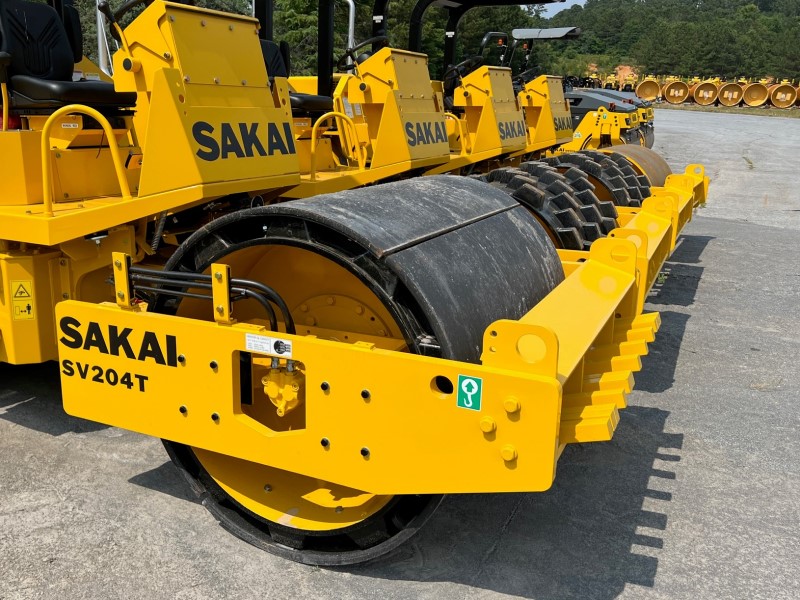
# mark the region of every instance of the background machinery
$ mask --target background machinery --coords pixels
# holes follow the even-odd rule
[[[537,491],[549,488],[565,444],[609,440],[660,319],[643,311],[644,298],[695,207],[705,201],[708,181],[700,164],[673,175],[662,160],[644,148],[620,146],[613,153],[562,155],[550,165],[522,161],[474,177],[418,176],[435,171],[436,161],[463,171],[440,127],[447,118],[440,90],[423,71],[425,55],[384,47],[332,84],[330,0],[320,1],[320,69],[316,79],[284,77],[270,64],[268,10],[256,2],[256,18],[154,0],[124,29],[117,24],[137,2],[104,11],[120,47],[114,56],[113,82],[71,80],[80,47],[64,6],[7,0],[0,3],[0,78],[3,112],[0,146],[9,175],[0,181],[0,360],[14,365],[59,359],[65,408],[70,414],[160,437],[173,461],[221,524],[254,545],[300,562],[329,565],[357,563],[385,554],[412,535],[434,511],[444,493]],[[621,192],[647,189],[640,206],[623,205]],[[611,163],[624,175],[614,180]]]

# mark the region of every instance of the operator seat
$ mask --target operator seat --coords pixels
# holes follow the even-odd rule
[[[262,53],[270,82],[276,77],[289,77],[289,47],[284,41],[279,45],[273,41],[267,40],[260,40]],[[295,116],[329,112],[333,110],[333,98],[326,96],[289,92],[292,111]]]
[[[71,40],[57,12],[49,5],[23,0],[3,0],[0,4],[0,80],[8,84],[12,108],[24,111],[52,110],[72,103],[83,104],[99,109],[117,109],[134,107],[136,100],[136,92],[116,92],[112,83],[100,81],[72,81],[75,58],[79,53],[75,39]],[[75,14],[70,14],[67,18],[73,38],[75,38]],[[65,11],[74,10],[73,6],[65,7]]]
[[[454,100],[455,89],[460,86],[462,79],[475,70],[483,64],[483,57],[476,55],[456,65],[448,65],[443,78],[443,97],[445,109],[456,114],[463,114],[463,108],[455,105]]]

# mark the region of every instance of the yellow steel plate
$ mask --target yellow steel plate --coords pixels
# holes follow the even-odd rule
[[[555,378],[377,349],[368,344],[343,344],[310,337],[271,334],[256,325],[219,325],[208,322],[120,309],[115,306],[66,301],[56,306],[64,405],[69,414],[210,450],[377,494],[536,491],[548,489],[554,477],[562,390]],[[240,402],[239,353],[249,348],[254,352],[272,347],[304,363],[306,375],[306,428],[276,433],[244,413]],[[448,378],[454,389],[460,376],[482,380],[480,410],[460,409],[456,392],[444,393],[433,383],[437,375]],[[276,338],[269,343],[254,336]],[[369,390],[368,400],[363,399],[362,390]]]

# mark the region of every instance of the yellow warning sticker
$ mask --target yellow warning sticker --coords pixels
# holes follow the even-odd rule
[[[31,280],[17,280],[11,282],[11,287],[13,315],[13,320],[31,320],[35,319],[34,304],[34,292]]]
[[[14,320],[31,320],[35,319],[34,306],[30,300],[15,300],[11,303],[13,304],[13,316]]]
[[[12,296],[14,300],[29,299],[33,299],[33,292],[32,281],[28,280],[11,281]]]

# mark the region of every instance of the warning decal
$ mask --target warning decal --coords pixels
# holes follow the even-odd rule
[[[28,298],[32,298],[31,290],[32,288],[30,282],[26,281],[14,281],[12,287],[14,290],[14,299]]]
[[[29,301],[25,300],[21,301],[14,300],[13,303],[13,316],[14,320],[31,320],[35,319],[33,304]]]
[[[17,280],[11,282],[13,317],[14,320],[31,320],[35,319],[34,304],[34,295],[32,281],[28,280]]]

